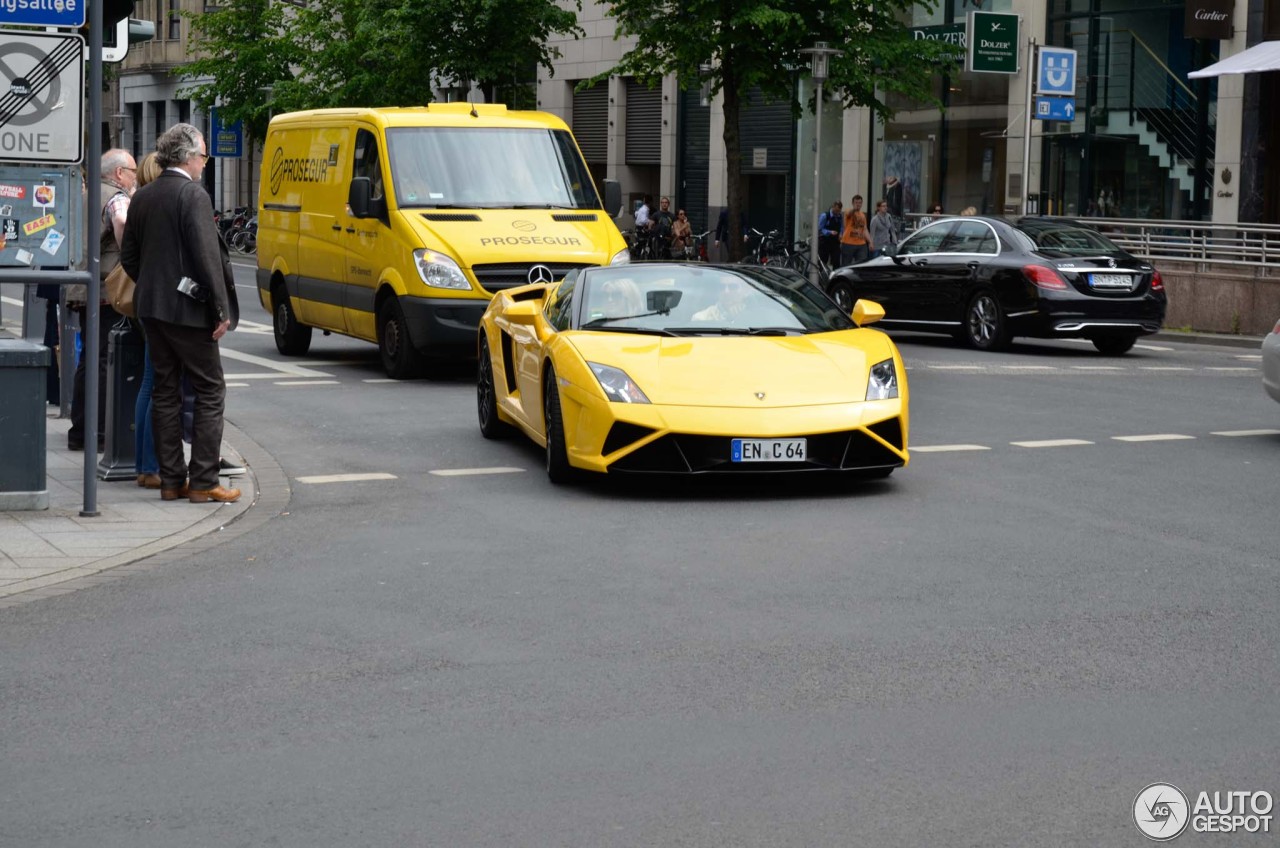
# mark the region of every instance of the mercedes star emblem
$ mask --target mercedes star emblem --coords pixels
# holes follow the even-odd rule
[[[1107,262],[1108,260],[1109,267],[1113,268],[1117,267],[1116,261],[1112,258],[1108,258]]]
[[[755,392],[755,396],[758,400],[762,401],[766,398],[766,393],[762,392]]]
[[[529,270],[527,276],[527,280],[529,284],[548,284],[554,281],[554,276],[551,270],[548,266],[541,264],[535,264]]]

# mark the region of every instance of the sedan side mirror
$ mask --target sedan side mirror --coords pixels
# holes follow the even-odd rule
[[[860,327],[879,321],[884,317],[885,312],[882,306],[876,302],[864,299],[858,299],[855,304],[851,316],[855,324]]]

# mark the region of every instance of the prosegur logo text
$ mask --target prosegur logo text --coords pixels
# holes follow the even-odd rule
[[[1144,788],[1133,801],[1133,821],[1142,834],[1153,841],[1169,841],[1180,835],[1189,826],[1195,833],[1270,833],[1274,797],[1267,791],[1216,790],[1199,792],[1193,805],[1179,788],[1169,783],[1153,783]]]
[[[282,183],[287,180],[291,182],[325,182],[330,161],[325,158],[285,158],[282,148],[277,147],[273,155],[270,171],[270,188],[272,195],[278,194]]]

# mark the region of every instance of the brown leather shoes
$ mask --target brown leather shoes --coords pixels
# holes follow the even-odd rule
[[[181,487],[176,489],[166,488],[161,487],[161,499],[167,501],[173,501],[189,496],[189,489],[188,484],[184,483]]]
[[[158,474],[139,474],[137,477],[137,485],[142,488],[151,489],[160,489],[162,486],[162,481]]]
[[[209,490],[189,490],[189,500],[193,503],[206,503],[212,501],[223,503],[234,503],[241,497],[240,489],[226,487],[219,485]]]

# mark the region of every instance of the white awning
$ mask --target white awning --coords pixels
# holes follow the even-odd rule
[[[1188,77],[1193,79],[1219,76],[1227,74],[1241,74],[1280,70],[1280,41],[1263,42],[1200,70],[1189,73]]]

